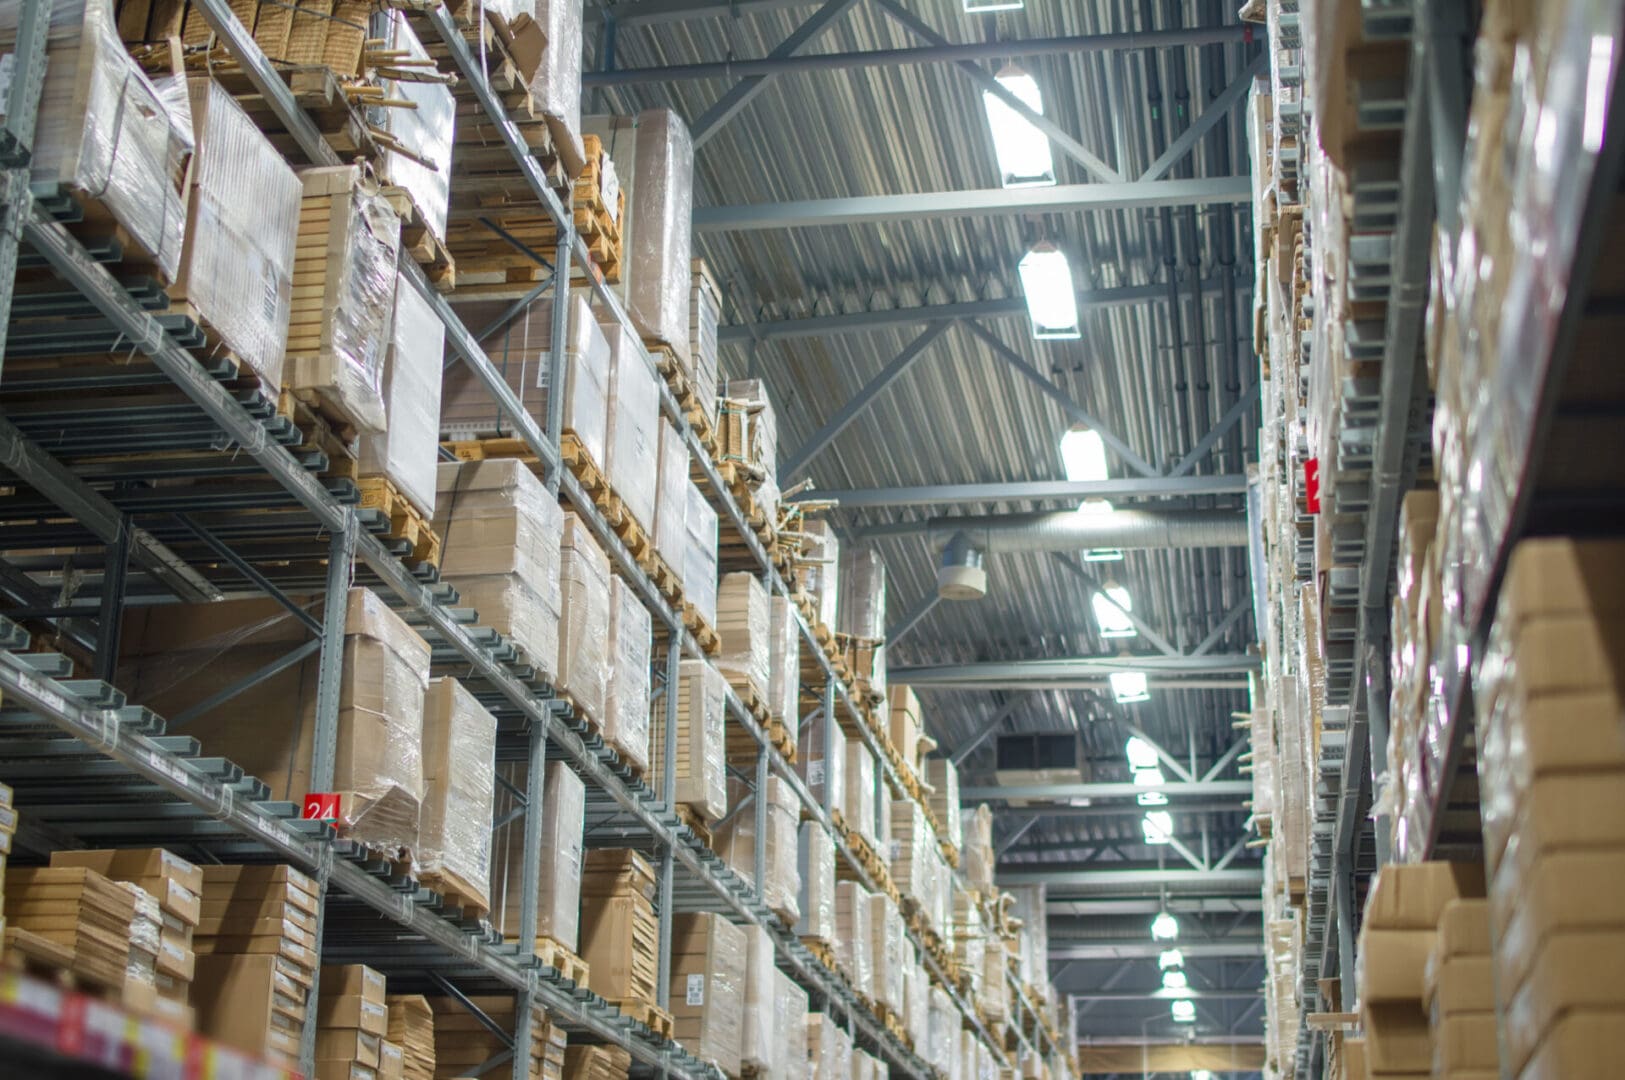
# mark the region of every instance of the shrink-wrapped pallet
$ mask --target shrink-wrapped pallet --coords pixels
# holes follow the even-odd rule
[[[1042,884],[1010,886],[1007,892],[1014,900],[1010,914],[1023,925],[1018,936],[1018,975],[1024,983],[1035,985],[1048,976],[1048,956],[1046,886]]]
[[[730,1076],[740,1075],[745,970],[747,946],[745,931],[714,912],[675,915],[672,926],[670,1008],[675,1020],[675,1039],[699,1059],[713,1063]]]
[[[380,178],[387,185],[405,189],[432,234],[443,241],[446,236],[452,154],[455,131],[456,102],[450,87],[444,83],[386,76],[411,73],[414,69],[387,63],[378,69],[387,98],[412,103],[407,107],[381,107],[369,110],[369,122],[410,153],[385,147],[377,162]],[[402,59],[420,64],[429,59],[423,45],[408,23],[404,11],[390,11],[386,38],[389,48],[406,54]]]
[[[299,174],[303,189],[293,276],[293,296],[284,380],[292,390],[313,393],[326,409],[362,433],[386,430],[382,370],[395,293],[400,232],[400,218],[382,195],[369,167],[350,165],[306,169]]]
[[[609,344],[592,314],[586,293],[575,292],[567,305],[567,333],[560,379],[564,387],[562,433],[572,436],[593,463],[601,469],[606,456],[608,381],[610,366]],[[532,305],[488,345],[488,359],[542,431],[547,428],[551,379],[552,304]],[[453,441],[513,436],[513,429],[486,388],[466,365],[459,362],[445,369],[441,421],[442,434]]]
[[[580,106],[582,72],[583,6],[568,0],[536,0],[533,10],[536,29],[540,31],[541,47],[523,52],[518,63],[531,91],[531,107],[545,114],[555,146],[571,178],[579,175],[585,163]]]
[[[763,1076],[774,1076],[774,1062],[777,1055],[776,1046],[786,1035],[777,1024],[775,949],[771,933],[763,926],[747,926],[743,928],[747,941],[747,950],[744,984],[743,1022],[741,1032],[741,1060],[743,1067]]]
[[[637,116],[635,172],[628,191],[629,267],[628,312],[645,339],[662,342],[686,368],[691,364],[688,344],[693,160],[693,146],[687,127],[677,114],[667,109],[649,109]]]
[[[730,380],[724,387],[720,431],[724,460],[738,461],[743,468],[747,484],[754,493],[760,508],[769,522],[777,522],[780,494],[777,478],[777,422],[764,379]]]
[[[847,740],[845,751],[845,823],[847,828],[865,839],[878,852],[880,845],[877,815],[876,762],[873,754],[865,743],[857,739]]]
[[[841,570],[841,555],[839,541],[829,523],[821,518],[804,522],[802,529],[804,535],[802,565],[803,588],[812,600],[815,612],[815,622],[834,633],[838,628]]]
[[[611,572],[608,558],[595,542],[582,518],[566,512],[561,543],[561,589],[562,594],[557,685],[572,696],[578,709],[595,724],[603,724],[611,670],[611,654],[609,649]]]
[[[885,638],[886,596],[886,566],[874,548],[859,548],[842,553],[840,571],[839,632],[855,638],[873,642],[881,641]]]
[[[815,801],[845,818],[846,808],[845,773],[846,741],[836,720],[826,716],[820,711],[799,728],[795,769]],[[830,753],[826,758],[826,737],[830,740]]]
[[[603,463],[604,476],[636,522],[647,530],[655,527],[659,474],[660,393],[657,379],[636,336],[620,323],[600,325],[609,346],[610,365],[605,457]]]
[[[877,893],[868,897],[871,940],[870,959],[872,967],[871,997],[891,1010],[894,1014],[901,1015],[904,1007],[903,971],[908,951],[905,923],[898,907],[889,894]]]
[[[932,790],[929,802],[943,830],[942,838],[956,849],[963,847],[963,832],[959,798],[959,789],[957,767],[950,757],[936,757],[926,759],[925,780]]]
[[[832,836],[816,821],[801,823],[797,850],[799,890],[798,902],[799,916],[795,931],[799,937],[829,944],[835,940],[836,850]]]
[[[548,682],[557,677],[562,599],[560,568],[564,515],[562,509],[524,462],[515,458],[443,463],[438,466],[434,528],[442,543],[441,576],[458,589],[461,603],[478,611],[480,624],[500,631],[522,650],[523,660]]]
[[[383,850],[415,848],[423,783],[421,746],[424,699],[429,679],[428,644],[372,591],[356,587],[347,596],[334,775],[328,791],[338,793],[340,832]],[[163,715],[177,716],[307,642],[308,627],[277,601],[257,599],[194,605],[171,605],[139,609],[127,615],[122,629],[119,686]],[[252,690],[194,717],[185,729],[210,754],[229,758],[269,786],[271,799],[301,803],[310,790],[319,660],[313,656],[264,680]],[[308,610],[320,611],[321,599],[294,599]]]
[[[718,588],[716,628],[722,648],[716,659],[717,666],[744,698],[754,697],[765,702],[769,687],[771,646],[770,635],[771,617],[769,597],[760,580],[752,573],[736,572],[724,576]]]
[[[972,888],[989,895],[995,893],[994,878],[994,853],[992,845],[992,813],[986,804],[979,804],[971,818],[970,827],[966,832],[963,852],[967,880]]]
[[[34,184],[61,184],[87,203],[96,204],[139,245],[141,252],[126,251],[126,259],[136,262],[143,253],[166,283],[174,279],[181,253],[185,216],[184,196],[180,186],[182,159],[189,149],[186,119],[177,119],[161,93],[132,60],[118,36],[109,0],[65,0],[50,7],[45,74],[28,176]],[[0,51],[14,52],[23,2],[0,3]]]
[[[716,626],[718,599],[718,517],[699,487],[690,481],[687,486],[685,562],[682,574],[686,600],[694,606],[709,625]]]
[[[930,1035],[930,984],[924,967],[916,961],[904,964],[904,1006],[902,1013],[905,1028],[918,1052],[923,1052],[929,1043]]]
[[[657,891],[655,872],[649,861],[633,849],[600,849],[588,852],[582,877],[581,955],[589,968],[589,985],[593,991],[612,1001],[654,1003],[658,984],[659,921],[654,904]]]
[[[444,325],[425,299],[402,277],[397,280],[394,311],[383,371],[383,396],[387,426],[385,432],[362,435],[357,448],[361,475],[384,475],[426,520],[434,516],[437,476],[441,375],[444,350]]]
[[[758,889],[764,903],[788,924],[794,925],[799,918],[798,897],[800,889],[797,856],[800,803],[789,783],[777,776],[769,776],[767,786],[767,830],[763,839],[765,879],[757,883],[755,872],[756,816],[754,803],[735,814],[718,836],[716,842],[719,852],[733,868]],[[737,805],[752,795],[748,786],[740,782],[735,784],[730,804]]]
[[[453,892],[482,908],[490,909],[491,826],[494,794],[495,719],[458,680],[445,677],[431,680],[425,700],[423,728],[424,795],[419,826],[419,843],[413,857],[421,876],[438,892]]]
[[[808,992],[797,984],[783,971],[775,968],[773,975],[774,986],[775,1022],[778,1036],[774,1044],[774,1057],[775,1075],[786,1080],[805,1080],[809,1069],[807,1041],[808,1007]]]
[[[718,403],[716,393],[719,381],[718,350],[718,329],[722,305],[721,292],[702,258],[692,260],[688,300],[691,377],[698,405],[708,424],[715,430],[719,424]]]
[[[807,1042],[809,1065],[809,1077],[813,1080],[847,1080],[851,1075],[851,1039],[830,1015],[819,1012],[810,1012],[807,1016]]]
[[[865,995],[872,995],[874,987],[872,917],[869,893],[857,882],[841,881],[836,884],[836,921],[835,962],[855,991]]]
[[[935,743],[925,739],[919,699],[910,686],[893,684],[887,687],[885,714],[892,743],[905,762],[918,778],[925,780],[922,751],[925,746],[934,747]]]
[[[650,659],[653,648],[651,618],[634,589],[617,576],[611,579],[611,614],[609,648],[611,671],[603,728],[604,739],[620,754],[623,761],[641,773],[649,766]]]
[[[658,472],[654,522],[650,527],[656,553],[680,580],[686,571],[687,513],[689,493],[689,450],[680,432],[662,416],[658,422]]]
[[[191,78],[186,83],[195,146],[189,170],[185,232],[174,283],[166,291],[173,302],[190,308],[235,356],[246,363],[273,396],[281,389],[293,291],[295,244],[300,218],[302,184],[280,153],[225,89],[209,78]]]
[[[689,807],[702,821],[719,821],[727,810],[727,786],[725,744],[725,705],[726,683],[719,672],[704,660],[682,660],[677,691],[678,705],[676,740],[676,790],[671,800]],[[650,771],[656,793],[663,791],[666,727],[664,706],[658,704],[651,718]]]
[[[799,737],[800,672],[800,633],[799,614],[793,601],[788,596],[777,594],[770,599],[770,639],[767,707],[771,717],[784,725],[789,741],[796,742]]]
[[[932,986],[929,991],[928,1009],[929,1013],[929,1036],[924,1048],[924,1055],[928,1063],[945,1072],[949,1072],[953,1058],[957,1055],[961,1023],[958,1011],[948,993],[940,987]]]
[[[935,839],[919,802],[911,798],[886,802],[886,811],[890,816],[891,839],[889,852],[881,853],[889,856],[891,877],[902,893],[923,901],[931,890],[929,855],[936,852]]]
[[[536,937],[549,938],[573,952],[578,950],[581,904],[585,794],[583,780],[561,760],[549,761],[543,776],[542,830],[537,862],[538,895]],[[518,817],[500,828],[497,842],[500,858],[493,874],[493,926],[510,938],[519,935],[523,884],[524,821]],[[526,783],[523,768],[504,765],[505,779],[522,791]],[[521,806],[509,796],[497,804],[504,814]]]

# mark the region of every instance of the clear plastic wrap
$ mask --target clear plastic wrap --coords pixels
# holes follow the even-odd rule
[[[878,893],[868,897],[871,940],[870,960],[872,967],[871,996],[900,1016],[904,1006],[903,970],[908,949],[905,924],[897,904],[886,893]]]
[[[63,0],[50,7],[46,67],[28,178],[35,183],[59,183],[102,205],[139,244],[167,282],[174,280],[182,250],[185,208],[180,182],[182,159],[189,148],[185,126],[173,123],[162,96],[125,50],[114,23],[113,5],[106,0]],[[13,53],[23,3],[0,4],[0,52]]]
[[[358,456],[361,475],[385,475],[418,512],[433,519],[437,480],[439,421],[442,361],[444,354],[444,326],[432,308],[405,278],[399,278],[383,377],[383,391],[388,427],[382,434],[367,434],[359,440]]]
[[[799,917],[796,927],[797,937],[831,943],[836,939],[835,915],[836,851],[833,838],[817,821],[801,823],[797,851],[797,862],[799,889],[798,899]]]
[[[722,302],[720,290],[707,270],[703,259],[692,259],[688,298],[691,374],[699,407],[714,430],[719,421],[716,391],[719,383],[718,332]]]
[[[714,913],[675,915],[672,928],[670,1007],[676,1022],[675,1039],[698,1058],[712,1062],[730,1076],[740,1075],[747,946],[746,931]]]
[[[434,526],[442,544],[441,576],[458,589],[462,603],[479,611],[480,623],[507,635],[523,650],[525,661],[548,681],[558,676],[560,621],[563,604],[560,569],[564,515],[562,509],[524,462],[513,458],[480,461],[443,463],[438,466]]]
[[[786,1035],[778,1023],[775,952],[772,936],[764,926],[746,926],[747,950],[741,1047],[741,1064],[760,1075],[773,1076],[777,1045]]]
[[[902,1011],[905,1029],[912,1039],[917,1052],[924,1053],[930,1041],[930,986],[925,969],[918,963],[906,963],[904,967],[904,993],[905,1005]]]
[[[799,614],[793,601],[787,596],[780,594],[770,597],[770,633],[768,690],[767,703],[769,714],[785,726],[789,739],[794,742],[799,740],[800,650]]]
[[[934,839],[931,835],[921,803],[911,798],[888,800],[884,806],[890,822],[889,850],[882,855],[888,860],[893,880],[904,894],[922,901],[929,889],[929,872],[925,856],[928,847],[934,847]]]
[[[609,347],[610,371],[608,382],[606,448],[603,469],[606,478],[634,519],[647,530],[655,527],[659,477],[660,392],[656,377],[635,334],[619,323],[600,325]]]
[[[611,613],[609,651],[612,667],[603,727],[604,738],[620,755],[622,759],[641,773],[649,766],[649,708],[651,679],[652,629],[651,617],[634,590],[617,576],[611,579]]]
[[[994,880],[994,854],[992,844],[992,812],[986,804],[979,804],[973,814],[963,850],[964,864],[967,878],[972,888],[991,894],[995,891]]]
[[[549,761],[543,778],[542,833],[537,864],[538,878],[537,937],[551,938],[571,951],[579,951],[580,917],[584,854],[583,847],[585,791],[582,779],[561,760]],[[523,884],[524,820],[517,816],[496,830],[495,848],[497,855],[492,871],[493,927],[510,938],[518,936]],[[505,780],[521,791],[525,790],[525,767],[515,764],[499,765]],[[522,808],[520,803],[505,789],[497,793],[496,810],[499,819]]]
[[[637,116],[635,175],[628,189],[629,267],[628,312],[644,338],[660,341],[674,352],[685,368],[691,365],[688,337],[688,306],[690,282],[693,146],[685,123],[669,109],[649,109]]]
[[[535,107],[548,117],[550,131],[572,178],[580,173],[585,156],[581,131],[581,110],[583,5],[569,0],[535,0],[535,18],[547,41],[533,71],[525,71]]]
[[[425,700],[423,728],[424,795],[419,826],[419,843],[413,857],[419,873],[433,888],[456,893],[490,909],[491,826],[494,798],[496,720],[458,680],[446,677],[431,680]]]
[[[846,812],[845,771],[845,751],[846,739],[839,729],[838,722],[825,718],[820,711],[798,733],[795,769],[814,799],[845,820]],[[832,724],[837,728],[833,734],[833,756],[826,759],[825,738],[828,724]]]
[[[835,1020],[825,1013],[809,1012],[806,1017],[807,1045],[811,1080],[850,1080],[852,1044],[850,1038]]]
[[[957,767],[949,757],[926,758],[926,780],[932,791],[929,802],[943,830],[943,838],[956,849],[964,847],[964,840],[960,807]]]
[[[584,522],[575,514],[566,512],[561,545],[561,585],[562,597],[559,640],[558,686],[573,697],[578,708],[595,723],[603,722],[610,678],[611,656],[609,649],[611,568],[607,557],[598,546]]]
[[[690,458],[688,448],[681,435],[669,421],[663,417],[659,418],[658,479],[654,520],[651,529],[655,551],[674,572],[681,576],[686,570],[687,516]]]
[[[774,1057],[778,1075],[785,1080],[805,1080],[808,1070],[807,1030],[808,1014],[808,992],[794,982],[786,973],[774,968],[775,996],[775,1019],[778,1035],[774,1045]]]
[[[369,110],[370,121],[411,152],[411,156],[385,148],[378,165],[381,178],[387,184],[405,189],[433,234],[442,240],[446,237],[452,152],[455,133],[456,102],[449,85],[406,78],[383,78],[383,87],[388,98],[412,102],[411,107],[385,107]],[[429,57],[401,10],[389,12],[388,47],[407,53],[406,59],[422,62]],[[379,74],[394,74],[386,64]]]
[[[717,619],[718,589],[718,516],[696,484],[689,481],[687,493],[685,561],[682,574],[685,599],[695,606],[702,618],[714,627]]]
[[[145,988],[149,993],[156,983],[156,962],[160,947],[160,931],[163,918],[157,899],[140,886],[116,880],[113,884],[125,891],[131,898],[133,913],[128,929],[128,951],[125,972],[125,993],[129,994],[134,987]]]
[[[822,519],[813,519],[803,523],[803,555],[801,563],[803,588],[813,600],[817,623],[834,632],[838,629],[841,570],[841,555],[839,542],[830,524]]]
[[[874,848],[879,849],[876,792],[876,763],[873,754],[861,740],[853,739],[847,742],[845,750],[845,826],[860,835]],[[877,852],[884,858],[885,852]]]
[[[686,805],[705,821],[717,821],[727,812],[727,783],[725,749],[725,680],[708,662],[697,660],[681,661],[678,692],[676,792],[673,801]],[[652,785],[658,793],[662,790],[664,767],[664,708],[659,706],[651,719],[650,755]]]
[[[842,552],[840,573],[839,632],[855,638],[878,642],[885,638],[886,568],[877,550],[870,548],[859,548]]]
[[[755,882],[755,806],[743,807],[720,832],[716,842],[718,851],[735,870],[757,887],[763,902],[792,926],[800,917],[798,899],[800,888],[797,854],[797,830],[800,806],[792,788],[780,777],[770,776],[767,791],[767,832],[764,840],[765,882]],[[729,802],[734,806],[750,797],[749,788],[739,781]]]
[[[383,432],[386,428],[382,372],[395,294],[401,220],[381,193],[369,166],[350,165],[307,169],[299,173],[303,189],[292,286],[299,300],[293,307],[287,342],[286,382],[292,389],[313,391],[328,407],[361,432]]]
[[[854,990],[860,994],[871,995],[874,987],[872,952],[873,944],[870,896],[859,883],[842,881],[836,884],[836,921],[835,960]]]
[[[735,687],[746,688],[759,699],[766,700],[770,683],[771,621],[769,598],[759,579],[751,573],[737,572],[724,575],[718,590],[716,628],[722,646],[714,662]]]
[[[1048,961],[1046,886],[1042,884],[1010,886],[1006,891],[1014,900],[1012,915],[1023,923],[1018,935],[1018,968],[1020,977],[1025,984],[1036,985],[1047,977]]]
[[[291,309],[295,243],[302,197],[301,181],[233,97],[210,78],[191,78],[185,82],[195,141],[185,235],[171,299],[190,305],[236,356],[248,364],[273,394],[281,388]]]

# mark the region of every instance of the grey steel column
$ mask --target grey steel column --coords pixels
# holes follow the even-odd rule
[[[753,810],[755,831],[753,849],[753,865],[757,897],[765,901],[766,852],[765,848],[768,817],[769,781],[770,773],[767,743],[758,746],[755,774],[756,794]]]
[[[668,646],[666,660],[666,696],[661,723],[663,727],[663,760],[660,764],[662,782],[661,795],[668,812],[674,813],[676,798],[677,739],[679,733],[678,698],[681,675],[681,626],[675,619],[668,629]],[[672,906],[674,886],[674,860],[670,845],[662,847],[659,888],[656,1004],[663,1010],[669,1008],[672,931]]]
[[[522,966],[534,969],[536,965],[534,953],[538,919],[539,861],[542,834],[547,742],[545,728],[533,723],[530,727],[523,829],[523,842],[521,866],[521,899],[518,938],[518,952]],[[533,994],[527,989],[516,993],[516,1014],[512,1070],[513,1080],[529,1080],[530,1046],[533,1035],[531,1017]]]
[[[572,211],[568,205],[559,224],[559,237],[555,254],[552,310],[553,320],[548,361],[548,393],[546,427],[546,438],[555,451],[561,447],[564,417],[564,395],[561,391],[565,368],[564,354],[568,337],[570,267],[574,236]],[[551,495],[558,496],[563,466],[562,457],[558,464],[546,472],[546,483]]]
[[[119,531],[113,542],[106,546],[104,572],[98,619],[95,664],[95,677],[109,683],[113,682],[119,655],[121,623],[124,609],[126,584],[131,545],[131,522],[129,514],[121,515]],[[4,321],[5,315],[0,311],[0,324]],[[3,355],[3,341],[0,341],[0,355]],[[0,325],[0,336],[5,332]]]
[[[832,765],[837,749],[839,726],[835,713],[835,692],[833,679],[826,679],[822,692],[823,754],[823,793],[822,804],[827,814],[833,810],[837,801],[833,780]]]
[[[14,53],[15,67],[10,86],[5,123],[0,129],[0,165],[7,167],[3,177],[0,235],[0,363],[3,363],[7,327],[14,290],[18,251],[24,222],[32,207],[28,169],[45,69],[45,50],[51,15],[51,0],[23,0]]]

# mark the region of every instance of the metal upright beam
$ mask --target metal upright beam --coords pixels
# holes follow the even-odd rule
[[[52,14],[52,0],[22,0],[14,47],[10,54],[13,60],[8,89],[4,124],[0,126],[0,166],[11,168],[26,166],[30,160],[46,66],[46,45]]]
[[[885,224],[898,221],[972,216],[1019,216],[1032,214],[1246,204],[1252,199],[1251,180],[1244,176],[1184,180],[1138,181],[1007,189],[1003,188],[698,207],[693,212],[693,226],[696,233],[756,231],[843,225]]]
[[[349,589],[353,576],[356,536],[360,526],[351,510],[346,527],[332,532],[323,613],[314,728],[314,747],[310,778],[312,792],[331,792],[335,766],[343,668],[344,643]]]
[[[942,322],[933,324],[920,334],[842,406],[828,422],[808,439],[779,470],[779,484],[785,487],[886,389],[906,372],[953,323]]]
[[[965,61],[994,61],[1014,57],[1129,51],[1151,48],[1201,46],[1241,41],[1248,30],[1239,23],[1225,26],[953,44],[923,48],[887,49],[807,55],[771,55],[765,59],[706,62],[583,73],[583,87],[660,83],[700,79],[718,79]]]
[[[521,862],[521,893],[518,937],[519,954],[533,964],[538,921],[539,899],[540,853],[543,837],[543,810],[545,803],[545,774],[547,754],[547,735],[542,725],[530,725],[528,751],[523,828],[523,848]],[[516,993],[516,1018],[513,1042],[513,1080],[530,1080],[530,1043],[534,1036],[531,1019],[532,996],[526,989]]]
[[[1222,92],[1206,105],[1202,113],[1182,132],[1177,136],[1139,178],[1142,182],[1159,179],[1192,150],[1199,140],[1207,134],[1246,97],[1256,76],[1268,72],[1269,52],[1265,50],[1260,52],[1227,86]]]
[[[704,145],[731,119],[781,74],[776,71],[765,71],[760,73],[743,73],[746,77],[734,85],[692,125],[693,144],[696,149]],[[789,60],[833,26],[836,21],[860,0],[825,0],[822,6],[797,27],[782,43],[769,54],[768,62],[780,62]],[[606,78],[614,78],[619,72],[608,71],[597,73]],[[604,85],[591,82],[592,72],[583,79],[586,86]],[[735,77],[724,73],[724,78]]]
[[[1076,421],[1085,425],[1098,434],[1105,445],[1118,455],[1127,466],[1143,477],[1152,478],[1160,476],[1159,470],[1137,454],[1129,445],[1096,417],[1082,409],[1064,390],[1036,369],[1022,356],[1009,347],[999,336],[972,320],[964,325],[995,353],[1058,405]]]
[[[121,625],[123,618],[132,526],[126,514],[123,525],[114,541],[105,547],[105,560],[97,627],[97,638],[94,671],[97,679],[110,683],[114,681],[119,658]]]
[[[866,489],[814,489],[792,496],[792,500],[834,500],[844,509],[868,509],[919,506],[946,506],[1033,500],[1142,499],[1246,494],[1247,480],[1243,474],[1195,477],[1133,477],[1094,482],[1047,481],[1000,483],[973,483]]]

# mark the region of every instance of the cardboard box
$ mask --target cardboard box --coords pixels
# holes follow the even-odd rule
[[[1531,617],[1574,614],[1625,615],[1625,544],[1612,540],[1577,540],[1570,538],[1540,538],[1520,542],[1513,551],[1498,601],[1497,620],[1508,617],[1515,623]]]
[[[1617,1022],[1625,1022],[1625,984],[1617,975],[1625,966],[1625,933],[1557,932],[1547,940],[1521,984],[1512,987],[1498,975],[1498,993],[1504,998],[1512,991],[1502,1015],[1503,1048],[1508,1058],[1502,1063],[1515,1071],[1522,1069],[1548,1031],[1565,1015],[1586,1010],[1622,1014]]]
[[[189,893],[196,895],[202,892],[204,876],[200,867],[162,848],[138,849],[66,850],[51,853],[51,866],[79,866],[91,868],[114,880],[137,882],[152,879],[174,882]],[[165,897],[155,893],[161,904]]]
[[[1548,852],[1574,849],[1625,848],[1625,774],[1600,774],[1568,774],[1541,779],[1532,784],[1513,818],[1492,814],[1486,800],[1484,819],[1485,848],[1493,875],[1504,861],[1533,860]],[[1517,852],[1508,852],[1514,842],[1519,846]]]
[[[1455,900],[1446,905],[1440,919],[1436,947],[1440,957],[1470,956],[1488,956],[1491,950],[1490,903],[1487,899],[1475,898]]]
[[[192,1000],[200,1033],[249,1054],[260,1055],[271,1049],[298,1056],[300,1030],[305,1018],[306,996],[303,988],[289,983],[283,976],[274,957],[259,955],[198,956],[193,983]]]
[[[542,839],[537,866],[539,882],[536,936],[551,938],[572,952],[579,952],[585,791],[582,779],[560,759],[549,762],[543,778]],[[516,821],[506,826],[499,840],[501,858],[492,882],[500,903],[493,917],[498,929],[510,937],[517,935],[523,884],[523,822]]]
[[[381,1043],[380,1054],[380,1063],[377,1073],[379,1080],[404,1080],[405,1072],[405,1059],[403,1046],[387,1039]]]
[[[324,999],[350,997],[384,1006],[386,999],[386,979],[382,973],[365,965],[324,965],[321,969],[321,995]]]
[[[1498,937],[1506,935],[1515,917],[1521,914],[1537,940],[1551,929],[1596,929],[1625,927],[1625,913],[1620,910],[1617,898],[1625,893],[1625,849],[1603,848],[1553,851],[1533,858],[1524,858],[1528,848],[1519,840],[1498,868],[1490,901],[1490,921]]]
[[[1582,1011],[1563,1017],[1544,1037],[1527,1065],[1518,1076],[1520,1080],[1617,1080],[1619,1073],[1619,1035],[1625,1016],[1617,1012]]]
[[[1496,1020],[1494,1014],[1478,1012],[1444,1016],[1432,1026],[1434,1076],[1454,1076],[1466,1070],[1495,1070],[1498,1065]]]
[[[747,942],[745,931],[713,913],[680,914],[673,919],[671,968],[670,1009],[676,1022],[677,1040],[700,1059],[713,1062],[731,1076],[741,1072],[741,1039]]]
[[[1436,962],[1430,957],[1427,979],[1427,997],[1431,1016],[1446,1016],[1460,1013],[1493,1012],[1495,1005],[1493,962],[1489,956],[1455,956]]]
[[[1373,929],[1368,925],[1361,930],[1358,957],[1360,997],[1363,1001],[1373,1003],[1415,1003],[1424,1000],[1424,975],[1429,955],[1433,949],[1436,932],[1429,930],[1391,930]]]
[[[431,679],[425,701],[423,732],[424,794],[419,822],[419,848],[413,853],[421,876],[435,889],[452,892],[480,906],[490,908],[491,846],[490,823],[493,819],[496,721],[467,688],[453,677]]]
[[[1485,893],[1484,869],[1476,864],[1429,862],[1417,864],[1390,864],[1382,867],[1372,885],[1367,900],[1363,926],[1376,930],[1435,930],[1446,905],[1451,901],[1465,897],[1482,897]]]
[[[314,1072],[315,1080],[379,1080],[379,1070],[361,1064],[353,1060],[331,1060],[319,1059],[314,1062]]]
[[[1418,1073],[1427,1076],[1431,1065],[1431,1043],[1427,1018],[1418,1005],[1383,1004],[1364,1006],[1361,1011],[1365,1035],[1365,1052],[1368,1068],[1372,1074],[1401,1073]]]
[[[316,1059],[351,1061],[376,1069],[380,1063],[381,1036],[354,1029],[319,1029],[316,1041]]]

